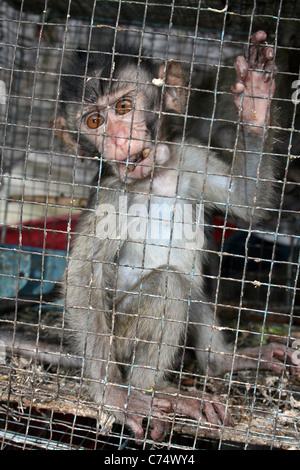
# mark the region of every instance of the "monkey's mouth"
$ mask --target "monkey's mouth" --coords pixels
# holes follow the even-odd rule
[[[127,168],[129,172],[131,172],[135,169],[138,164],[149,156],[151,149],[149,148],[145,148],[140,152],[134,155],[131,155],[128,160],[128,163]]]

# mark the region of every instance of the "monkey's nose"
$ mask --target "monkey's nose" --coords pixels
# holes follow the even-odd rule
[[[117,136],[113,138],[113,139],[115,150],[114,149],[115,154],[115,158],[118,160],[123,160],[127,157],[130,150],[129,146],[131,141],[127,138],[119,136]]]
[[[114,140],[115,140],[115,145],[119,147],[120,147],[124,146],[122,147],[128,146],[128,143],[129,139],[124,137],[117,136]]]

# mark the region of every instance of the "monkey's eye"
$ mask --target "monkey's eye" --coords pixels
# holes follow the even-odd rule
[[[89,114],[85,119],[86,125],[91,129],[96,129],[104,124],[104,117],[100,114],[96,112],[92,114]]]
[[[123,115],[129,112],[133,109],[133,105],[131,100],[129,99],[122,99],[116,103],[115,108],[116,112],[120,115]]]

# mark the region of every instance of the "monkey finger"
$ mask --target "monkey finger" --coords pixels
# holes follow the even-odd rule
[[[275,60],[274,59],[274,52],[273,48],[268,46],[269,47],[261,47],[260,46],[258,55],[257,60],[256,68],[260,69],[264,69],[267,62]]]
[[[251,38],[251,44],[249,48],[249,52],[248,56],[249,64],[251,68],[255,68],[256,64],[261,62],[261,57],[265,48],[260,48],[259,45],[261,42],[265,41],[267,36],[265,32],[261,30],[253,34]]]
[[[271,61],[273,61],[275,56],[274,50],[273,47],[266,47],[265,49],[264,47],[264,52],[265,60],[266,62]]]
[[[248,75],[248,64],[244,56],[238,56],[235,61],[234,67],[235,67],[237,82],[244,82],[246,79]]]
[[[266,82],[274,78],[274,76],[276,73],[277,69],[273,61],[270,61],[266,62],[264,70],[265,70],[264,81],[265,82]]]
[[[267,35],[264,30],[259,30],[252,35],[251,40],[251,44],[257,45],[266,40]]]
[[[248,58],[249,67],[255,70],[258,59],[258,54],[259,56],[258,50],[259,48],[257,47],[259,46],[253,45],[249,47]]]
[[[236,82],[231,88],[231,92],[238,95],[242,94],[244,92],[244,88],[245,88],[243,83],[241,82]]]

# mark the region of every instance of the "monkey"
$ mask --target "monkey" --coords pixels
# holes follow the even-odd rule
[[[60,80],[59,111],[54,121],[57,132],[76,155],[98,161],[99,167],[89,201],[77,227],[63,282],[66,322],[74,352],[83,360],[84,376],[89,380],[89,392],[95,403],[109,410],[132,431],[136,439],[144,439],[144,419],[151,420],[150,438],[158,442],[164,440],[170,425],[169,414],[180,415],[214,426],[233,425],[231,416],[219,397],[199,392],[184,392],[168,381],[168,375],[174,371],[174,364],[183,357],[190,341],[194,350],[200,371],[212,377],[249,368],[269,369],[280,374],[286,366],[294,374],[299,370],[293,362],[293,349],[275,342],[255,348],[238,349],[227,341],[204,283],[203,266],[210,260],[208,246],[211,235],[205,228],[205,222],[214,211],[231,216],[249,224],[262,220],[273,204],[276,164],[270,154],[270,131],[271,107],[275,89],[275,49],[265,44],[266,32],[258,31],[252,35],[247,56],[239,55],[234,62],[236,78],[230,89],[236,114],[235,127],[237,137],[230,159],[220,150],[213,150],[203,146],[195,130],[195,122],[189,127],[188,103],[193,99],[180,63],[175,60],[159,64],[133,45],[129,47],[116,43],[103,45],[96,51],[75,53],[64,69]]]

